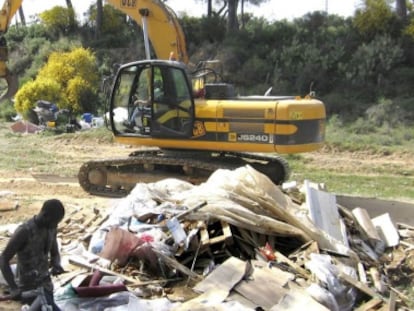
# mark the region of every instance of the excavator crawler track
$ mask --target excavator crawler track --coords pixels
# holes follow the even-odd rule
[[[90,161],[83,164],[79,171],[78,177],[81,187],[87,192],[93,195],[109,197],[125,197],[138,182],[154,182],[166,178],[176,178],[185,180],[197,185],[206,180],[216,169],[233,169],[248,164],[269,177],[274,183],[279,184],[286,180],[289,175],[289,168],[287,162],[281,157],[274,155],[265,155],[250,153],[224,152],[214,152],[210,153],[193,151],[158,150],[149,150],[137,151],[124,158]]]

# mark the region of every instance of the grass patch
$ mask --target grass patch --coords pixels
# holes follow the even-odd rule
[[[319,170],[317,171],[302,172],[298,173],[297,171],[293,173],[291,179],[302,181],[306,179],[316,182],[320,182],[326,184],[328,191],[333,193],[347,195],[353,195],[367,197],[372,197],[385,199],[414,200],[414,178],[410,177],[388,176],[381,175],[373,176],[364,176],[352,174],[345,174],[335,173],[331,171]]]
[[[329,120],[326,130],[326,141],[327,145],[337,148],[340,151],[369,151],[377,153],[386,153],[409,150],[414,150],[414,128],[407,126],[391,126],[385,123],[381,126],[377,126],[362,119],[359,119],[353,123],[347,124],[342,123],[337,117],[334,117]]]
[[[290,179],[301,182],[306,179],[316,182],[325,183],[329,191],[334,193],[386,199],[398,199],[414,201],[414,165],[408,165],[414,155],[414,127],[399,127],[395,128],[383,127],[370,131],[357,131],[358,125],[343,125],[334,119],[327,127],[326,144],[322,152],[332,163],[325,163],[316,156],[315,160],[303,155],[296,155],[288,156],[287,159],[291,167],[292,173]],[[403,161],[397,161],[400,157],[407,160],[406,166]],[[345,163],[342,158],[346,158],[349,163]]]
[[[112,143],[113,141],[113,137],[112,132],[105,127],[99,127],[101,128],[96,128],[89,130],[84,131],[80,131],[73,133],[69,133],[60,135],[55,137],[56,140],[66,139],[75,141],[80,142],[84,141],[85,142],[91,141],[95,142],[106,143]]]
[[[13,170],[17,172],[29,171],[33,174],[53,174],[61,176],[76,176],[82,157],[82,146],[101,144],[110,144],[113,142],[112,133],[105,128],[99,128],[86,131],[81,131],[74,133],[69,133],[57,134],[52,131],[46,131],[36,134],[28,134],[12,133],[6,124],[0,124],[0,148],[2,151],[2,156],[0,160],[0,170]]]

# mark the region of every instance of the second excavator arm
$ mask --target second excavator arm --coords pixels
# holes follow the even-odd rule
[[[7,82],[8,88],[7,92],[0,97],[0,101],[6,98],[10,98],[16,93],[18,86],[17,77],[8,70],[6,63],[8,60],[8,51],[7,44],[6,40],[4,36],[7,31],[10,24],[11,20],[21,5],[23,0],[6,0],[0,12],[0,78],[4,78]]]
[[[6,0],[4,3],[0,13],[0,31],[1,35],[4,35],[7,31],[11,20],[21,5],[23,0]]]

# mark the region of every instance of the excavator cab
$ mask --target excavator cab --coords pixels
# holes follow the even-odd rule
[[[115,136],[130,136],[162,138],[189,138],[193,135],[194,113],[194,103],[191,86],[185,66],[175,61],[148,60],[130,63],[120,67],[116,76],[110,102],[109,110],[110,123]]]

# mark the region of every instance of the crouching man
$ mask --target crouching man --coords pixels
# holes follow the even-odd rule
[[[65,212],[64,207],[60,200],[55,199],[51,199],[44,202],[40,212],[32,218],[18,227],[6,246],[0,257],[0,268],[4,278],[9,285],[11,298],[15,300],[20,300],[26,304],[30,304],[38,297],[26,297],[22,293],[42,289],[48,305],[52,307],[52,310],[60,310],[54,301],[53,292],[53,285],[50,274],[55,275],[65,272],[60,263],[60,256],[57,241],[57,227],[59,222],[63,219]],[[10,266],[10,261],[17,254],[17,261],[16,280]]]

